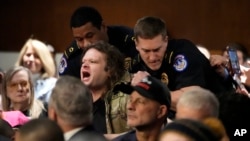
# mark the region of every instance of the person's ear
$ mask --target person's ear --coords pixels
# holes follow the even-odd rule
[[[168,36],[164,36],[166,37],[163,37],[163,40],[166,42],[168,42]]]
[[[158,112],[158,115],[157,116],[159,119],[166,116],[168,111],[166,105],[160,105]]]
[[[138,40],[134,39],[135,44],[137,52],[138,50],[139,52],[138,44]]]
[[[0,74],[0,82],[1,84],[4,78],[4,75],[1,71]]]
[[[20,133],[18,130],[16,130],[14,136],[12,138],[13,141],[22,141]]]
[[[49,119],[54,120],[52,121],[57,121],[57,114],[54,108],[53,108],[49,106],[48,109],[48,115]]]
[[[107,27],[104,21],[102,21],[100,29],[102,32],[107,32]]]
[[[110,79],[112,75],[111,72],[110,68],[108,68],[108,76]]]

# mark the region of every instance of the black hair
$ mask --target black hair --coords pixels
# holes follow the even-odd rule
[[[33,119],[28,122],[19,128],[20,138],[20,140],[25,141],[27,140],[32,141],[60,141],[64,140],[63,132],[59,125],[55,122],[47,118],[40,118],[38,119]]]
[[[99,29],[101,28],[101,25],[103,20],[101,15],[95,8],[87,6],[82,6],[75,10],[76,11],[72,14],[70,22],[70,26],[71,28],[74,27],[79,27],[83,25],[84,25],[89,22],[93,24],[92,25]]]
[[[9,123],[3,119],[0,119],[0,135],[10,138],[12,138],[13,135],[14,137],[14,131]]]
[[[181,133],[189,137],[190,139],[191,137],[193,141],[219,141],[219,139],[217,139],[215,135],[209,127],[203,123],[199,121],[188,119],[177,119],[170,123],[166,125],[166,126],[163,130],[161,134],[163,135],[165,133],[169,131],[173,131]]]

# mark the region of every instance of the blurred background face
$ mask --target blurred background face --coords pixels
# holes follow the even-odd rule
[[[166,131],[168,132],[163,133],[163,136],[162,134],[159,140],[160,141],[194,141],[192,140],[188,137],[179,133],[170,131]]]
[[[95,49],[89,49],[86,53],[82,59],[81,76],[81,81],[90,88],[98,89],[107,86],[107,82],[109,78],[109,74],[108,70],[105,70],[106,64],[107,66],[106,59],[106,55],[102,53]]]
[[[245,66],[249,68],[250,68],[250,58],[247,58],[246,63],[245,61]]]
[[[160,69],[165,53],[167,46],[168,41],[167,40],[167,36],[165,39],[161,36],[163,35],[159,35],[151,39],[145,39],[138,37],[138,38],[135,43],[136,43],[136,48],[138,51],[142,59],[147,66],[148,67],[152,70],[156,71],[156,70]]]
[[[96,42],[101,40],[104,41],[108,42],[105,26],[101,26],[101,29],[96,28],[98,27],[93,26],[91,22],[86,23],[86,24],[79,27],[72,28],[73,37],[74,37],[76,41],[79,48],[84,48],[89,45]]]
[[[23,59],[23,65],[29,69],[33,74],[36,73],[40,73],[41,71],[43,66],[41,60],[35,51],[33,47],[28,47],[24,55],[22,61]]]
[[[22,103],[28,101],[29,101],[31,89],[30,90],[30,85],[27,72],[23,70],[16,72],[13,76],[10,82],[7,83],[7,96],[11,101],[11,103]]]

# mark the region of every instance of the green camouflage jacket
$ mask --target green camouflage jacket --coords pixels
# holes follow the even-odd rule
[[[108,134],[113,133],[121,133],[127,131],[131,129],[127,126],[127,121],[126,108],[129,95],[126,94],[114,88],[121,86],[122,81],[117,83],[116,83],[114,87],[108,92],[104,99],[105,100],[106,114],[106,118],[107,132]]]

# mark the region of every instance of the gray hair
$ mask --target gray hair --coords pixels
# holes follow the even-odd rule
[[[219,111],[219,102],[215,95],[210,91],[202,88],[198,88],[198,89],[191,90],[187,92],[184,93],[180,98],[177,104],[178,105],[180,105],[191,108],[192,109],[201,110],[205,112],[206,112],[207,116],[212,117],[218,117]]]
[[[8,94],[7,87],[8,83],[10,83],[15,74],[20,71],[25,71],[28,75],[29,86],[30,92],[30,96],[28,105],[29,115],[32,118],[38,118],[42,112],[44,110],[45,110],[43,103],[41,101],[34,99],[34,91],[33,84],[31,78],[31,74],[30,70],[24,67],[20,66],[14,66],[10,68],[6,73],[3,80],[3,84],[2,89],[3,87],[2,96],[2,107],[4,111],[8,111],[12,110],[11,107],[12,100],[7,96]]]
[[[70,76],[61,76],[56,83],[56,84],[52,92],[49,103],[49,108],[53,108],[58,116],[67,124],[73,126],[80,126],[84,125],[85,126],[91,123],[93,118],[92,111],[92,104],[93,102],[91,93],[87,86],[82,83],[81,80]]]

